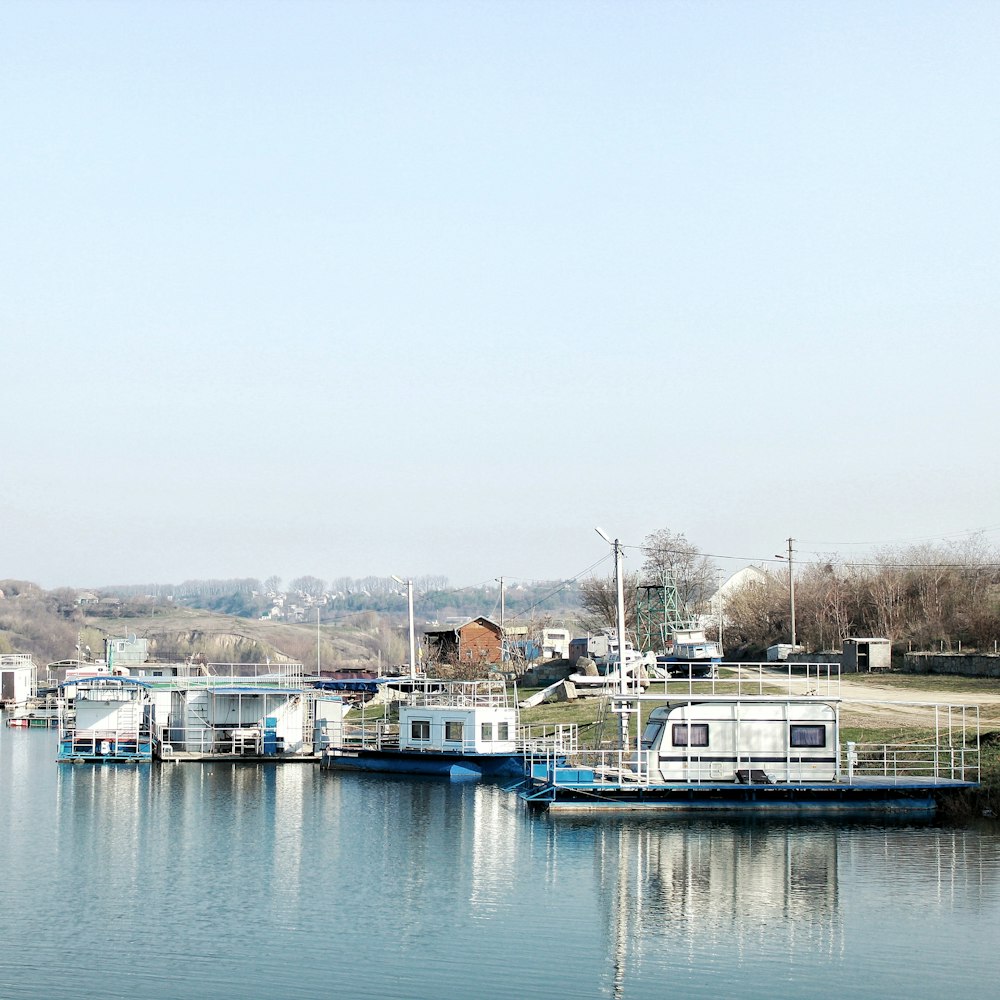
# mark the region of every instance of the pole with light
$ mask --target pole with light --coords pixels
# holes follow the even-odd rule
[[[595,527],[595,531],[613,548],[615,560],[616,600],[616,625],[619,655],[619,679],[618,692],[622,700],[619,715],[619,748],[624,751],[628,749],[628,720],[624,699],[628,693],[625,666],[625,623],[624,586],[622,566],[622,547],[618,539],[613,540],[599,527]]]
[[[415,647],[414,617],[413,596],[413,583],[411,578],[405,581],[394,575],[390,578],[402,585],[405,585],[407,593],[409,639],[409,677],[412,681],[416,676]]]
[[[783,561],[787,560],[789,577],[790,632],[791,634],[791,645],[794,651],[796,644],[795,598],[794,587],[793,559],[793,538],[787,538],[787,557],[776,553],[774,557]]]
[[[500,625],[501,641],[501,669],[503,669],[507,658],[507,646],[505,630],[505,601],[504,578],[500,577],[495,579],[499,584]]]

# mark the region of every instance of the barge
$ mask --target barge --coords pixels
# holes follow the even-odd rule
[[[657,692],[625,692],[611,697],[611,710],[625,720],[645,714],[646,724],[636,745],[579,751],[566,760],[534,759],[521,797],[534,809],[565,812],[654,811],[669,813],[754,812],[772,815],[833,814],[933,814],[939,797],[978,785],[980,734],[978,707],[931,704],[918,706],[926,714],[928,736],[892,744],[847,742],[841,738],[840,710],[850,704],[839,697],[839,665],[811,664],[803,676],[783,675],[760,664],[756,673],[733,663],[721,678],[697,682],[666,679]]]

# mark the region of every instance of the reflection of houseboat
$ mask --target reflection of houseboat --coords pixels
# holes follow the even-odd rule
[[[575,747],[576,729],[571,726],[529,729],[519,726],[517,709],[509,703],[503,681],[430,681],[415,684],[398,710],[398,723],[385,718],[369,722],[332,724],[327,730],[327,747],[321,760],[324,768],[467,777],[525,776],[525,754],[541,751],[559,757]]]
[[[841,744],[840,730],[839,668],[835,665],[810,665],[812,673],[779,675],[760,666],[758,675],[734,665],[735,677],[694,682],[664,679],[661,692],[612,695],[612,710],[619,714],[648,710],[647,722],[638,746],[579,752],[563,765],[553,761],[533,763],[531,785],[522,793],[528,802],[543,809],[589,810],[624,809],[761,811],[787,813],[824,811],[933,813],[936,795],[974,786],[979,778],[979,709],[956,706],[926,706],[931,734],[927,739],[891,745]]]
[[[115,761],[147,761],[152,759],[151,709],[148,685],[133,678],[103,675],[76,679],[60,686],[59,746],[56,760],[78,762]]]

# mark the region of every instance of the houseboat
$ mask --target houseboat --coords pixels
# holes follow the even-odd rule
[[[105,674],[97,676],[78,678],[59,686],[59,727],[57,760],[63,762],[139,762],[151,760],[153,755],[153,738],[151,728],[151,705],[148,686],[144,682],[131,678]]]
[[[564,762],[535,760],[522,796],[532,807],[552,811],[655,810],[668,812],[745,811],[795,815],[821,812],[932,814],[939,796],[975,786],[979,779],[979,718],[976,706],[924,705],[931,737],[897,744],[843,743],[840,727],[839,664],[808,664],[804,673],[782,673],[767,665],[731,665],[730,676],[694,682],[667,678],[657,684],[657,691],[612,695],[612,712],[624,716],[645,714],[646,723],[636,744],[576,753]]]
[[[509,702],[504,681],[426,681],[408,683],[404,701],[399,703],[397,722],[385,716],[369,721],[352,722],[340,721],[327,728],[322,766],[329,769],[374,771],[387,773],[437,775],[455,778],[504,777],[525,777],[525,758],[534,753],[544,754],[547,759],[560,760],[576,747],[576,726],[520,727],[517,708]]]

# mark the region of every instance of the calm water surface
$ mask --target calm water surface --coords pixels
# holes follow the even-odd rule
[[[0,734],[0,998],[265,998],[387,997],[449,1000],[553,997],[802,998],[930,998],[992,995],[1000,978],[1000,837],[989,828],[567,819],[531,816],[515,797],[492,785],[327,773],[311,765],[56,765],[54,732],[3,730]]]

